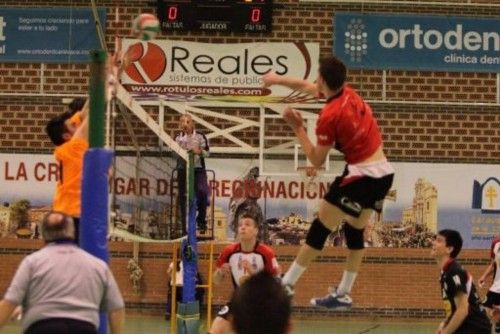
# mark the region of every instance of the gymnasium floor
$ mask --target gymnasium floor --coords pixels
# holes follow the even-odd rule
[[[434,333],[437,326],[438,320],[434,323],[383,323],[365,322],[315,321],[295,320],[293,323],[293,334],[354,334],[425,334]],[[131,315],[126,318],[125,334],[168,334],[170,329],[169,322],[165,321],[163,317]],[[17,324],[9,324],[1,330],[1,334],[17,334],[21,333],[21,327]],[[202,327],[199,333],[206,333],[206,328]]]

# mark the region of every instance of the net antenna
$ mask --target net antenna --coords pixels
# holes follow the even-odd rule
[[[95,23],[96,28],[100,43],[102,49],[108,52],[108,49],[106,43],[104,34],[98,13],[97,9],[96,0],[91,0],[91,5]]]

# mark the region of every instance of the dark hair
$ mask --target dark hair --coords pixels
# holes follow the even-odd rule
[[[440,231],[439,230],[438,235],[442,236],[445,238],[445,242],[447,247],[453,247],[453,250],[450,255],[451,258],[456,258],[460,252],[462,248],[463,242],[463,240],[459,232],[455,230],[448,229],[444,229]]]
[[[269,272],[262,271],[250,277],[235,291],[231,299],[231,310],[233,317],[233,326],[236,333],[241,334],[283,334],[288,328],[291,311],[291,301],[281,285]]]
[[[68,106],[70,110],[70,113],[73,114],[81,110],[85,104],[87,99],[82,97],[77,97],[72,100],[72,102],[70,102]]]
[[[62,240],[75,240],[75,231],[73,218],[61,212],[55,211],[51,211],[43,217],[41,225],[41,232],[43,239],[47,242]]]
[[[319,64],[319,73],[321,77],[325,82],[329,89],[334,91],[340,89],[343,85],[346,79],[346,75],[347,71],[345,65],[340,60],[333,56],[329,56],[320,59]]]
[[[249,212],[244,212],[244,213],[240,215],[238,220],[245,219],[251,219],[254,223],[254,225],[258,230],[260,226],[259,225],[256,217]]]
[[[65,141],[63,137],[64,133],[66,132],[66,128],[65,121],[72,117],[70,112],[66,112],[51,119],[50,119],[45,128],[47,134],[54,145],[58,146],[64,143]]]

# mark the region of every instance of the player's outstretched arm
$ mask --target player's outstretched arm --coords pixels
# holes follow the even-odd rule
[[[293,90],[298,90],[313,96],[318,96],[319,92],[318,88],[316,84],[307,80],[286,76],[279,75],[274,72],[270,71],[262,77],[264,87],[269,87],[273,85],[279,85],[287,87]]]
[[[89,102],[90,98],[88,96],[81,110],[81,112],[80,116],[82,120],[86,118],[88,116],[89,110]]]
[[[105,68],[106,73],[105,88],[105,96],[107,101],[109,101],[111,97],[111,93],[112,87],[116,82],[116,56],[112,55],[108,56]],[[88,132],[88,117],[89,111],[90,97],[88,96],[79,114],[81,121],[77,129],[73,135],[73,138],[78,138],[88,140],[89,135]]]
[[[309,138],[304,128],[303,124],[303,120],[300,112],[290,107],[286,107],[283,113],[283,118],[294,132],[296,136],[302,147],[302,148],[308,159],[313,165],[315,167],[320,167],[324,162],[331,147],[329,146],[314,145]]]
[[[486,269],[485,271],[479,279],[478,282],[480,287],[483,288],[485,285],[487,278],[493,273],[494,269],[494,260],[492,260],[489,265]]]
[[[82,116],[82,121],[73,135],[72,138],[76,138],[83,139],[87,141],[89,136],[88,133],[88,117],[83,118]]]

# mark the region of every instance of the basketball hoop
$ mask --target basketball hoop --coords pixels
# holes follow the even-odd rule
[[[319,189],[319,185],[317,181],[317,176],[319,175],[319,171],[323,168],[318,168],[311,166],[300,166],[302,167],[297,167],[297,171],[301,174],[305,187],[306,192],[317,192]]]

